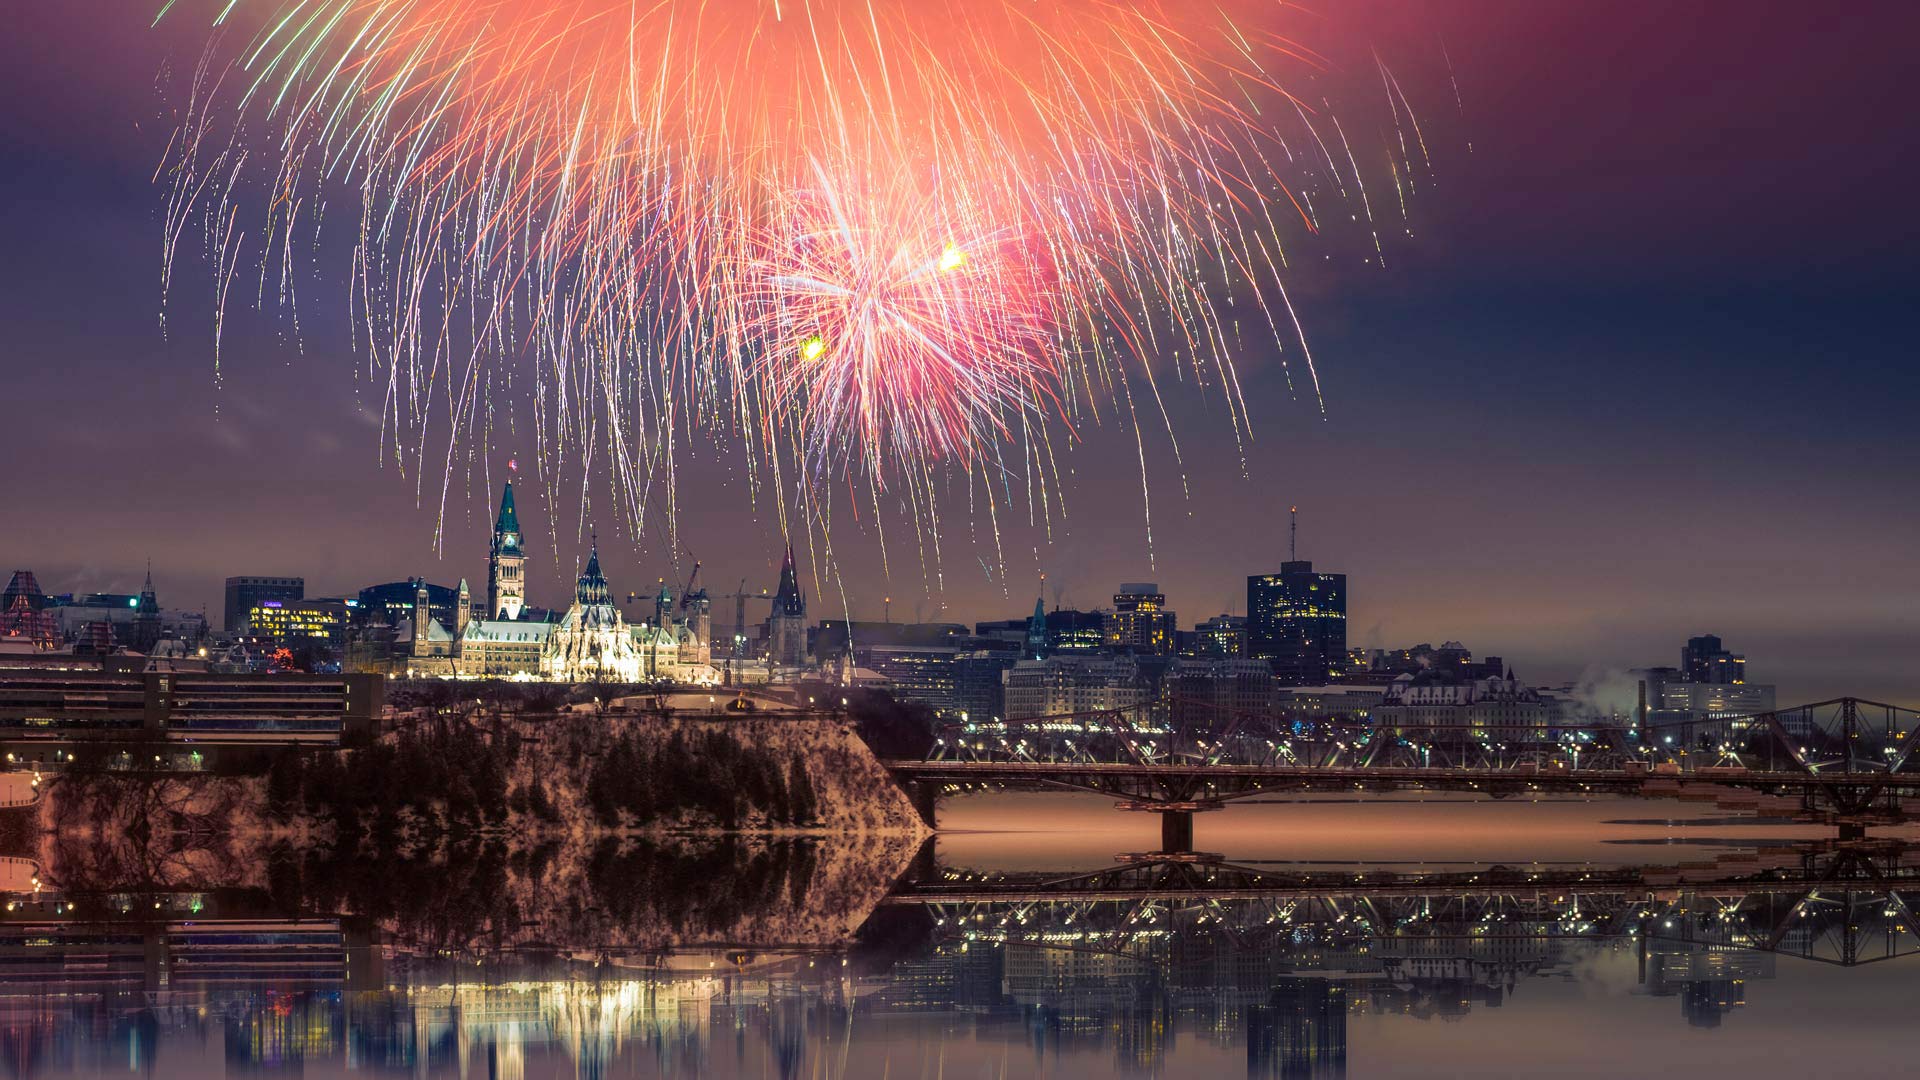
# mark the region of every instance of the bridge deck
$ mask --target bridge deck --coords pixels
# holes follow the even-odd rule
[[[1566,789],[1590,788],[1635,789],[1690,784],[1814,788],[1875,784],[1920,789],[1920,772],[1859,772],[1780,770],[1706,769],[1680,773],[1636,772],[1613,769],[1495,769],[1491,768],[1210,764],[1169,764],[902,760],[893,758],[883,764],[902,780],[961,783],[982,782],[1044,784],[1095,778],[1196,781],[1256,781],[1277,785],[1374,784],[1386,783],[1464,789],[1520,785]]]

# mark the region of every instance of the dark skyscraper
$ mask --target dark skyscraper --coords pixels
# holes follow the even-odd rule
[[[1249,656],[1270,661],[1276,681],[1286,685],[1320,685],[1340,673],[1346,660],[1347,638],[1346,632],[1347,594],[1345,574],[1315,573],[1311,561],[1292,559],[1283,563],[1279,574],[1249,576],[1247,590],[1247,632]]]
[[[1716,685],[1744,684],[1746,657],[1725,650],[1721,639],[1713,634],[1689,638],[1682,652],[1681,675],[1686,682]]]
[[[1249,1077],[1322,1078],[1330,1080],[1346,1076],[1348,1043],[1346,990],[1325,978],[1286,978],[1278,980],[1270,993],[1269,1004],[1248,1009],[1248,1073]]]

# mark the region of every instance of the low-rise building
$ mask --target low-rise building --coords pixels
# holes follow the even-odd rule
[[[1362,683],[1343,683],[1318,686],[1283,687],[1279,689],[1275,705],[1297,718],[1366,721],[1387,695],[1387,686]]]
[[[1271,665],[1262,659],[1181,658],[1171,661],[1160,681],[1160,699],[1165,719],[1176,730],[1184,732],[1217,731],[1232,727],[1248,728],[1272,720],[1275,688]]]
[[[1452,736],[1511,741],[1543,741],[1549,734],[1547,707],[1531,687],[1524,685],[1509,671],[1503,676],[1459,680],[1438,672],[1399,675],[1386,689],[1381,703],[1371,711],[1376,727],[1407,736],[1441,738]]]
[[[1004,677],[1005,716],[1008,722],[1131,709],[1151,703],[1152,685],[1142,675],[1139,664],[1130,656],[1084,655],[1055,655],[1043,660],[1023,660],[1006,670]]]
[[[338,599],[315,599],[290,601],[263,600],[246,613],[250,636],[291,648],[302,645],[336,649],[345,644],[351,610],[345,600]]]

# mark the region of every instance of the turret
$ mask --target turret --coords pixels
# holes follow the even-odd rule
[[[416,588],[412,619],[412,656],[427,656],[431,619],[429,590],[424,578],[416,579]]]
[[[145,581],[136,606],[135,633],[135,648],[142,653],[150,652],[161,636],[160,611],[154,587],[149,559]]]
[[[591,549],[588,563],[576,582],[576,600],[583,606],[611,606],[613,602],[611,590],[599,564],[596,539]]]

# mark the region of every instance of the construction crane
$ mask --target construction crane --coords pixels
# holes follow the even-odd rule
[[[746,621],[745,614],[746,602],[750,599],[771,601],[775,598],[764,589],[757,593],[746,591],[746,579],[742,577],[736,592],[731,594],[721,594],[717,599],[734,599],[736,604],[736,619],[730,654],[735,655],[744,647]]]
[[[693,568],[688,578],[681,588],[678,603],[679,609],[684,613],[689,608],[695,593],[702,564],[697,558],[693,564]]]
[[[690,607],[695,591],[702,564],[697,558],[693,564],[693,569],[684,583],[678,589],[678,609],[683,613]],[[629,605],[645,600],[656,600],[660,591],[657,587],[654,592],[644,595],[631,591],[627,595],[626,600]],[[657,581],[657,586],[664,587],[667,581],[661,576]]]

